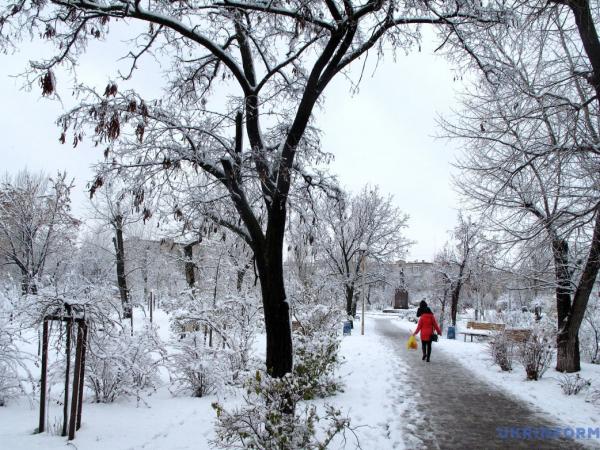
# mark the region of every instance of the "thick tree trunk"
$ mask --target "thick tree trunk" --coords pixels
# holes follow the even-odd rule
[[[267,339],[267,354],[266,361],[267,371],[271,376],[279,378],[292,371],[293,359],[293,353],[289,312],[289,305],[286,300],[283,278],[283,271],[276,266],[265,272],[259,270],[259,276],[261,283]]]
[[[117,282],[122,303],[123,316],[126,320],[132,317],[132,311],[127,284],[125,268],[125,254],[123,236],[122,219],[119,215],[115,219],[115,232],[116,236],[112,238],[116,254],[116,260]]]
[[[260,252],[255,251],[258,272],[260,280],[264,312],[267,343],[266,354],[266,365],[267,371],[272,377],[280,378],[293,370],[293,352],[289,305],[286,298],[283,273],[283,260],[282,256],[283,242],[283,236],[285,228],[285,210],[270,214],[264,246]]]
[[[568,244],[565,240],[559,239],[553,239],[552,245],[556,284],[557,328],[557,363],[556,370],[563,372],[574,372],[580,370],[580,366],[578,342],[578,333],[570,337],[570,335],[567,324],[571,309],[571,272],[569,268]]]
[[[577,334],[575,336],[571,336],[567,333],[559,333],[557,340],[557,363],[556,370],[562,372],[567,372],[569,373],[581,371],[580,362],[579,340]]]
[[[584,317],[588,302],[600,268],[600,212],[597,211],[591,245],[586,262],[579,280],[570,308],[562,322],[559,320],[559,332],[557,338],[557,370],[563,372],[575,372],[580,370],[580,357],[578,335],[580,327]],[[557,303],[558,301],[558,291],[557,289]]]

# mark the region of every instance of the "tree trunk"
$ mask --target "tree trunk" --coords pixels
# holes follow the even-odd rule
[[[571,336],[567,333],[559,333],[557,340],[557,364],[556,369],[557,371],[571,373],[580,371],[580,361],[579,340],[577,335]]]
[[[347,315],[351,316],[353,319],[354,315],[353,312],[356,310],[355,305],[353,308],[354,302],[353,303],[355,291],[354,287],[354,283],[351,283],[346,285],[345,289],[346,305],[346,309]]]
[[[557,324],[557,329],[561,332],[564,328],[571,309],[571,272],[569,268],[568,243],[564,240],[555,238],[552,242],[552,246],[556,286]]]
[[[289,307],[286,297],[284,284],[282,251],[283,245],[283,235],[285,227],[285,211],[282,216],[270,214],[263,251],[255,251],[258,272],[261,284],[261,289],[264,312],[267,343],[266,354],[266,365],[267,371],[272,377],[280,378],[293,370],[293,351]]]
[[[597,212],[590,250],[571,304],[566,316],[562,322],[559,317],[559,332],[557,338],[557,370],[563,372],[576,372],[580,370],[580,358],[578,333],[585,314],[588,302],[600,268],[600,212]],[[559,300],[557,287],[557,307]],[[569,275],[568,269],[565,269]],[[564,261],[569,262],[565,258]]]
[[[462,286],[462,281],[459,277],[452,290],[451,295],[451,317],[452,325],[456,327],[457,314],[457,310],[460,293]],[[461,271],[462,274],[462,268]]]
[[[243,285],[243,279],[244,281],[246,271],[245,268],[243,269],[239,269],[237,270],[237,274],[236,289],[238,293],[241,292]]]
[[[184,253],[184,266],[186,281],[190,289],[194,292],[195,288],[195,265],[193,261],[193,247],[197,242],[193,242],[188,244],[183,247]]]
[[[22,294],[25,295],[30,294],[37,295],[37,286],[34,277],[29,273],[25,271],[22,271],[21,284]]]
[[[278,270],[275,266],[272,270],[267,273],[259,273],[261,283],[267,339],[266,360],[267,372],[273,377],[279,378],[292,371],[293,358],[290,321],[289,314],[289,306],[286,299],[283,281],[283,275],[282,270]]]
[[[123,238],[122,219],[121,215],[115,218],[115,231],[116,237],[113,237],[113,242],[116,254],[116,260],[117,282],[122,303],[123,314],[123,318],[128,319],[132,318],[132,311],[127,284],[125,269],[125,254]]]
[[[459,267],[459,271],[458,278],[452,290],[451,297],[451,315],[452,325],[456,327],[457,313],[457,309],[461,290],[463,282],[464,270],[466,266],[467,261],[468,260],[464,259]]]
[[[445,300],[443,304],[442,302],[441,314],[440,321],[439,327],[440,325],[440,330],[443,332],[445,324],[445,312],[446,304]]]

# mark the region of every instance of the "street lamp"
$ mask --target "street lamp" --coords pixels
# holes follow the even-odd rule
[[[368,248],[366,243],[363,242],[359,244],[359,249],[361,257],[362,284],[361,294],[362,298],[362,302],[361,325],[361,335],[364,335],[365,321],[365,301],[366,285],[365,281],[366,261],[366,255]]]

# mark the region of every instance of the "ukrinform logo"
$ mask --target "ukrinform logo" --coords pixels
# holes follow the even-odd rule
[[[517,440],[535,440],[558,439],[584,440],[585,439],[600,439],[600,427],[497,427],[496,431],[499,438],[506,440],[512,439]]]

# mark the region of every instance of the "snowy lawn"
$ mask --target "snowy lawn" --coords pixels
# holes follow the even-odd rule
[[[459,362],[474,373],[474,375],[498,386],[514,396],[535,406],[554,417],[558,424],[570,427],[598,427],[600,423],[600,408],[586,401],[586,392],[582,391],[577,395],[568,396],[563,394],[558,381],[562,375],[553,369],[553,364],[539,381],[527,381],[525,371],[521,365],[515,361],[512,372],[502,372],[498,366],[493,365],[485,342],[463,342],[462,338],[455,340],[450,340],[443,338],[435,344],[436,348],[450,354]],[[581,377],[592,380],[592,387],[600,388],[600,366],[582,363]],[[397,326],[408,331],[412,331],[416,328],[415,324],[402,320],[393,320]]]
[[[187,449],[202,450],[211,448],[208,442],[214,437],[213,430],[215,414],[210,404],[217,400],[216,396],[201,398],[172,397],[166,386],[167,378],[163,372],[164,386],[138,403],[135,399],[120,400],[112,404],[95,404],[90,402],[91,392],[87,392],[87,398],[83,406],[82,425],[73,443],[78,450],[123,449]],[[345,383],[345,392],[323,400],[316,401],[317,404],[329,403],[343,410],[350,418],[356,434],[346,433],[346,440],[338,439],[331,448],[356,449],[357,437],[363,449],[383,448],[388,449],[403,448],[400,420],[403,411],[412,406],[402,399],[402,387],[406,380],[406,368],[386,350],[386,342],[369,332],[364,336],[360,336],[360,329],[356,326],[352,335],[343,338],[341,352],[345,360],[339,372]],[[5,450],[64,449],[67,442],[60,434],[62,419],[62,408],[57,405],[50,407],[47,425],[49,432],[41,435],[33,434],[38,422],[38,405],[22,400],[0,408],[0,449]],[[157,311],[160,334],[167,338],[167,318]],[[218,398],[229,407],[237,403],[238,397]],[[258,353],[264,353],[264,336],[258,336],[257,347]],[[367,317],[367,330],[372,327]]]
[[[362,449],[400,449],[404,448],[401,426],[401,417],[406,408],[415,408],[405,397],[403,387],[408,381],[408,368],[394,353],[389,347],[389,343],[371,331],[374,326],[371,318],[367,317],[365,336],[360,336],[360,323],[357,319],[352,335],[343,338],[341,353],[346,359],[339,372],[346,384],[345,392],[325,401],[344,410],[352,419],[352,426],[359,426],[356,432]],[[355,448],[355,440],[350,437],[345,448]]]
[[[93,396],[90,390],[86,391],[82,414],[82,427],[77,433],[73,443],[77,449],[199,449],[208,448],[208,440],[213,437],[212,431],[215,414],[211,406],[216,397],[208,397],[200,399],[172,396],[167,389],[168,374],[163,369],[161,373],[164,385],[155,392],[144,396],[139,403],[135,398],[117,400],[111,404],[99,404],[90,402]],[[47,434],[33,434],[39,423],[39,398],[32,404],[25,399],[17,403],[10,402],[7,407],[0,408],[0,449],[7,450],[64,449],[67,439],[60,436],[62,425],[62,406],[50,403],[46,422]],[[166,341],[169,336],[168,315],[158,309],[154,314],[154,323],[158,328],[159,335]],[[138,308],[134,312],[134,329],[138,329],[148,320]],[[32,366],[31,371],[35,378],[39,377],[40,369]],[[50,397],[62,397],[61,393],[49,392]]]

